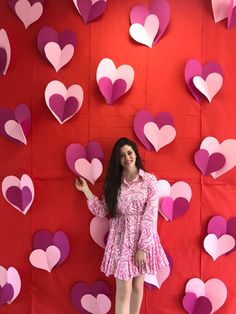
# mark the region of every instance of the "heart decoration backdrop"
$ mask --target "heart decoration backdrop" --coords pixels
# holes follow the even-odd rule
[[[7,33],[4,29],[0,29],[0,75],[6,75],[10,62],[11,56],[11,49],[9,39]]]
[[[107,4],[107,0],[73,0],[73,2],[78,11],[82,18],[85,24],[89,23],[90,22],[99,17],[105,12]]]
[[[16,299],[20,292],[21,288],[21,280],[20,276],[18,272],[14,267],[10,267],[7,269],[0,265],[0,306],[1,306],[7,303],[9,304],[13,302]]]

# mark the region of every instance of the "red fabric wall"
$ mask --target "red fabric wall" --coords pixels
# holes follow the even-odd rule
[[[34,182],[36,194],[32,207],[25,216],[12,207],[0,195],[0,230],[1,234],[0,249],[0,264],[6,268],[13,266],[19,271],[22,281],[22,289],[19,296],[12,304],[0,307],[0,314],[62,314],[77,313],[70,302],[70,289],[76,281],[84,281],[91,283],[98,279],[110,282],[114,304],[115,283],[113,278],[106,279],[99,269],[103,251],[89,236],[89,224],[93,216],[87,209],[85,197],[74,188],[75,177],[66,165],[64,152],[70,143],[86,144],[92,140],[98,141],[103,148],[105,157],[104,168],[106,169],[112,146],[115,140],[122,136],[130,137],[137,142],[147,170],[173,183],[182,179],[191,185],[193,195],[189,212],[172,222],[167,222],[159,216],[159,231],[163,246],[173,258],[174,266],[171,275],[159,290],[151,291],[146,288],[141,314],[172,314],[184,313],[182,302],[186,282],[193,277],[198,277],[205,281],[211,278],[220,278],[228,288],[228,298],[218,313],[233,314],[236,307],[236,286],[235,253],[220,258],[215,261],[204,251],[202,245],[209,219],[215,215],[222,215],[227,219],[236,214],[236,167],[216,180],[201,176],[193,161],[194,152],[198,149],[203,138],[207,136],[215,136],[220,141],[230,138],[236,138],[235,82],[236,58],[236,27],[226,30],[226,21],[214,24],[210,0],[169,0],[171,11],[171,20],[167,31],[157,45],[150,49],[134,42],[129,35],[129,14],[132,7],[138,4],[148,5],[148,0],[109,0],[104,16],[85,26],[71,0],[45,0],[43,16],[26,30],[20,20],[11,12],[6,1],[0,1],[0,27],[7,31],[12,49],[12,59],[6,76],[0,76],[0,107],[15,108],[20,102],[29,105],[32,113],[32,127],[28,139],[28,146],[17,145],[0,136],[0,180],[9,175],[21,176],[24,172],[30,175]],[[139,143],[133,132],[133,117],[139,109],[145,109],[155,114],[165,110],[173,115],[177,134],[175,141],[157,153],[146,151]],[[28,260],[32,247],[32,235],[41,228],[54,232],[62,229],[69,237],[71,249],[68,259],[50,274],[45,271],[32,267]],[[213,61],[220,62],[224,72],[224,86],[210,105],[206,100],[199,105],[187,89],[184,79],[184,68],[188,58],[196,58],[202,63]],[[50,26],[59,31],[71,29],[77,33],[78,43],[73,60],[57,73],[42,57],[37,49],[37,35],[42,26]],[[111,58],[117,65],[130,64],[135,70],[134,84],[129,92],[112,106],[106,104],[98,89],[96,82],[96,68],[103,57]],[[54,79],[62,81],[67,87],[74,83],[83,86],[85,96],[82,108],[74,118],[61,126],[47,108],[44,99],[44,91],[47,84]],[[105,172],[92,189],[95,194],[100,195]]]

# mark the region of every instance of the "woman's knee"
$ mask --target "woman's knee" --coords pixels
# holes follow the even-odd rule
[[[125,299],[129,297],[130,297],[132,289],[132,282],[131,280],[125,281],[121,280],[117,280],[116,287],[116,294],[119,299]]]
[[[136,277],[138,278],[134,278],[132,286],[133,291],[138,294],[142,294],[143,293],[144,283],[144,278],[142,277]]]

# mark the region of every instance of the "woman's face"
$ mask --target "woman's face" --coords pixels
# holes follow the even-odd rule
[[[120,152],[120,163],[124,170],[127,169],[127,170],[135,166],[136,160],[136,155],[132,147],[128,145],[125,145],[121,147]]]

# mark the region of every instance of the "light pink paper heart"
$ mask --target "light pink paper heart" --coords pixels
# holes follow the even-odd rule
[[[193,79],[193,83],[198,90],[207,98],[209,102],[211,102],[213,98],[218,92],[221,88],[223,84],[223,77],[218,73],[210,73],[205,80],[201,77],[199,76],[195,76]]]
[[[8,120],[5,124],[4,128],[5,128],[6,133],[13,138],[25,144],[25,145],[27,144],[27,140],[22,129],[21,125],[17,122],[14,120]]]
[[[174,140],[175,136],[176,136],[176,132],[174,127],[170,125],[164,125],[160,130],[155,122],[149,122],[144,125],[144,133],[149,142],[151,143],[156,151],[160,150],[163,147],[167,145]]]
[[[111,302],[109,298],[106,295],[102,294],[98,294],[97,297],[94,297],[94,296],[90,294],[85,294],[81,299],[81,303],[84,309],[89,312],[93,314],[104,314],[108,313],[111,308]]]
[[[212,5],[213,13],[215,23],[216,23],[228,17],[228,13],[230,0],[213,0],[211,1]]]
[[[20,276],[18,272],[14,267],[10,267],[7,269],[6,269],[2,266],[0,266],[0,286],[2,287],[7,283],[12,285],[14,292],[13,298],[8,302],[9,304],[13,302],[19,294],[21,289],[21,281]]]
[[[102,164],[100,160],[96,158],[92,159],[91,163],[87,160],[85,158],[81,158],[75,161],[75,170],[83,177],[93,184],[95,183],[102,173],[103,168]]]
[[[49,61],[53,66],[57,73],[64,65],[65,65],[70,61],[74,54],[74,46],[70,44],[65,45],[63,49],[60,48],[59,44],[58,44],[54,42],[50,42],[45,45],[44,50],[46,56]]]
[[[51,272],[54,266],[59,262],[61,255],[60,251],[56,246],[52,245],[53,246],[49,246],[46,251],[45,251],[41,249],[37,249],[33,251],[31,253],[29,258],[31,263],[34,267],[38,268]]]
[[[27,28],[34,22],[38,20],[41,16],[43,12],[43,7],[42,3],[38,2],[35,2],[32,6],[28,0],[18,0],[16,4],[15,5],[15,10],[16,14],[24,24],[25,28]]]
[[[145,280],[145,282],[157,287],[160,289],[162,284],[163,284],[165,280],[169,277],[170,273],[170,267],[168,266],[161,270],[158,270],[157,274],[145,274],[144,282]]]
[[[145,20],[144,26],[138,23],[136,23],[131,25],[129,31],[131,36],[134,40],[151,48],[153,44],[155,38],[158,32],[159,28],[159,20],[157,16],[153,14],[149,14]]]
[[[11,49],[9,39],[5,30],[4,29],[0,29],[0,47],[4,49],[5,50],[7,55],[7,59],[5,67],[3,71],[3,75],[6,75],[10,62],[11,56]]]
[[[204,242],[204,247],[208,254],[212,257],[214,261],[219,257],[230,251],[230,250],[234,248],[235,244],[235,240],[231,235],[225,234],[223,235],[218,239],[215,234],[209,234],[205,237]]]
[[[188,281],[186,285],[185,292],[190,292],[194,293],[197,297],[203,296],[207,297],[210,301],[212,305],[212,311],[211,313],[215,312],[225,303],[227,296],[227,289],[224,283],[220,280],[216,278],[209,279],[205,284],[201,279],[197,278],[193,278]]]
[[[90,234],[92,238],[100,247],[105,248],[105,245],[104,240],[106,235],[109,231],[110,227],[108,218],[104,217],[104,218],[95,217],[91,220],[90,225]]]

